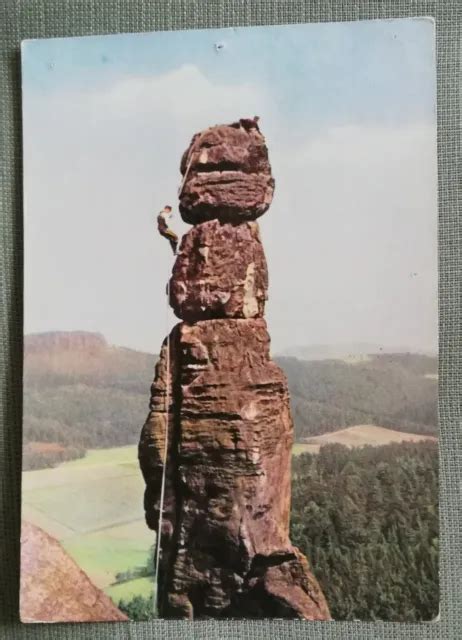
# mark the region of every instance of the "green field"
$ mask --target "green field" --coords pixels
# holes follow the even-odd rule
[[[292,451],[293,455],[297,456],[303,453],[317,453],[319,449],[319,446],[315,445],[308,444],[302,443],[297,443],[293,445]]]
[[[37,525],[59,540],[70,555],[89,576],[95,584],[104,590],[117,604],[121,598],[128,599],[135,595],[149,596],[153,588],[150,578],[140,578],[114,585],[116,574],[145,565],[156,536],[147,527],[144,521],[143,502],[144,483],[138,466],[136,445],[109,449],[88,451],[84,458],[64,463],[55,468],[23,472],[23,518]]]
[[[148,577],[142,577],[108,587],[105,592],[112,598],[114,602],[118,602],[121,600],[130,600],[138,595],[148,598],[152,594],[153,588],[152,579]]]

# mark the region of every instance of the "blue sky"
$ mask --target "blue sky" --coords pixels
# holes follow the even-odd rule
[[[210,81],[241,85],[243,75],[248,83],[265,88],[272,103],[287,116],[316,126],[335,117],[337,124],[366,121],[393,123],[433,118],[434,98],[431,79],[434,72],[433,50],[429,44],[433,37],[433,22],[429,19],[402,19],[286,26],[148,33],[144,34],[25,41],[23,76],[26,89],[48,92],[69,87],[85,89],[104,86],[121,76],[163,74],[185,64],[196,65]],[[215,47],[218,43],[224,46],[217,51]]]
[[[157,309],[164,307],[163,285],[171,265],[168,248],[160,244],[153,231],[153,214],[167,202],[175,204],[180,156],[194,133],[207,126],[258,114],[268,142],[277,187],[273,207],[260,221],[270,268],[269,322],[275,350],[298,344],[370,341],[428,349],[436,345],[436,154],[434,27],[429,18],[175,32],[27,41],[23,45],[24,154],[26,245],[25,276],[25,332],[71,328],[102,331],[114,343],[155,351],[167,328]],[[186,232],[187,228],[176,215],[176,230]]]

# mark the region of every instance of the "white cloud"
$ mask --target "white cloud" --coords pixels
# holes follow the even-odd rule
[[[362,126],[331,128],[303,141],[295,151],[273,154],[273,167],[278,182],[273,207],[262,224],[270,264],[278,265],[278,257],[290,256],[290,268],[281,272],[273,265],[272,284],[278,300],[269,309],[271,321],[275,328],[275,345],[284,342],[286,332],[278,315],[282,300],[287,316],[294,319],[293,341],[314,343],[364,340],[425,348],[433,347],[436,342],[437,287],[436,258],[437,237],[436,130],[432,125],[417,124],[393,128]]]
[[[189,65],[154,78],[122,78],[110,86],[80,92],[65,90],[44,96],[27,96],[24,113],[25,182],[26,186],[25,286],[26,290],[25,318],[26,332],[50,328],[102,330],[112,342],[157,350],[165,330],[164,283],[171,260],[169,245],[158,241],[153,216],[167,201],[175,204],[180,179],[179,166],[181,156],[195,132],[211,124],[230,121],[257,111],[257,106],[266,103],[262,93],[247,85],[223,85],[211,83],[196,67]],[[176,215],[174,224],[184,232],[187,228]]]
[[[142,115],[155,117],[160,114],[184,128],[188,126],[190,121],[199,118],[205,122],[204,126],[209,126],[215,117],[217,122],[227,121],[236,117],[236,113],[241,114],[243,109],[246,114],[262,102],[262,94],[249,84],[242,83],[237,86],[212,84],[195,65],[184,65],[177,69],[159,76],[147,77],[140,76],[123,78],[107,90],[91,94],[89,102],[92,108],[108,117],[121,118],[130,118]]]
[[[103,331],[112,342],[156,351],[166,331],[164,285],[171,262],[169,248],[156,237],[153,214],[168,201],[174,205],[179,181],[179,160],[193,133],[215,123],[231,121],[245,115],[261,114],[276,179],[275,203],[261,221],[270,270],[269,324],[277,350],[288,343],[317,343],[383,339],[386,343],[433,342],[436,309],[434,263],[436,244],[435,127],[423,125],[387,129],[361,126],[324,129],[313,134],[308,126],[294,135],[293,124],[272,108],[265,93],[251,85],[213,84],[192,64],[159,76],[121,78],[110,86],[78,92],[61,91],[46,97],[28,96],[25,111],[26,236],[26,331],[78,328]],[[296,144],[287,149],[288,132]],[[175,216],[176,229],[187,229]]]

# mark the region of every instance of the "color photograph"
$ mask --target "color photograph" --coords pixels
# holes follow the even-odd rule
[[[437,196],[435,32],[433,18],[415,18],[27,40],[21,44],[24,172],[24,365],[20,617],[26,623],[180,619],[278,619],[419,622],[439,621]]]

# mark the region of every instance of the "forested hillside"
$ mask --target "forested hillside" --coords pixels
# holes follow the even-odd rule
[[[329,445],[322,447],[319,454],[303,454],[293,459],[291,540],[307,555],[329,603],[333,618],[339,620],[372,620],[409,621],[430,620],[437,615],[439,598],[438,575],[438,460],[437,445],[431,441],[418,444],[406,443],[350,450],[340,445]]]
[[[111,447],[136,443],[148,411],[149,389],[154,374],[155,356],[107,344],[102,336],[73,332],[69,334],[42,334],[26,338],[24,374],[24,424],[23,431],[24,443],[23,468],[29,469],[47,466],[84,454],[86,449]],[[51,450],[43,443],[55,443],[62,445],[61,450]]]
[[[82,332],[53,333],[26,337],[24,376],[24,469],[39,468],[81,455],[89,448],[111,447],[136,443],[148,410],[149,390],[153,376],[156,356],[110,345],[100,335]],[[437,382],[434,378],[437,370],[437,358],[408,354],[375,356],[366,361],[349,364],[339,360],[309,361],[286,358],[276,359],[288,376],[297,440],[359,424],[372,424],[415,433],[436,434]]]
[[[372,356],[367,360],[351,364],[339,360],[307,361],[290,358],[278,358],[277,362],[284,370],[288,378],[297,440],[359,424],[373,424],[413,433],[437,435],[437,358],[414,354],[387,354]]]

